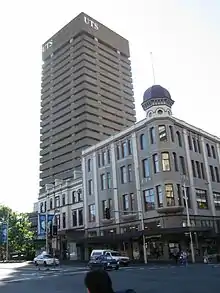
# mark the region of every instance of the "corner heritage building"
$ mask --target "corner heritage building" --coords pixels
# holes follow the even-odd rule
[[[129,49],[128,41],[89,16],[82,12],[69,23],[43,44],[42,51],[43,64],[42,69],[41,121],[40,182],[41,193],[45,188],[46,184],[53,184],[56,179],[67,180],[72,178],[74,170],[81,169],[81,150],[93,145],[136,123]]]
[[[173,101],[169,92],[159,85],[155,85],[145,91],[142,105],[146,115],[145,119],[105,140],[83,151],[82,156],[84,207],[85,220],[84,220],[86,237],[80,241],[88,253],[96,247],[102,248],[107,247],[125,251],[132,259],[143,259],[142,234],[146,237],[146,246],[148,258],[168,259],[173,248],[177,246],[183,249],[189,249],[189,228],[192,233],[196,259],[202,257],[205,251],[212,248],[216,251],[219,247],[218,238],[220,231],[220,176],[219,172],[220,160],[220,139],[173,116],[172,111]],[[186,200],[189,208],[191,227],[187,227]],[[142,215],[144,219],[144,231],[142,231],[141,222]]]

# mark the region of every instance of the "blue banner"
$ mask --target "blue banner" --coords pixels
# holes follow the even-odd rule
[[[1,233],[2,233],[1,237],[2,241],[2,243],[6,243],[7,242],[8,232],[7,225],[8,224],[4,223],[2,225]]]
[[[38,236],[45,236],[46,234],[46,214],[39,214],[38,217]],[[48,214],[47,219],[48,220],[47,229],[49,229],[51,225],[52,220],[53,222],[54,215]]]

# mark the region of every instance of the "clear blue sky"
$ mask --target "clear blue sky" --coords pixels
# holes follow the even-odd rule
[[[43,0],[33,1],[18,0],[1,2],[0,22],[1,32],[0,62],[1,66],[1,113],[0,117],[1,127],[1,143],[0,147],[1,159],[1,183],[0,202],[5,202],[16,210],[27,211],[32,209],[32,204],[38,197],[40,114],[41,52],[41,44],[78,14],[83,11],[125,37],[130,41],[132,67],[133,73],[137,115],[138,120],[144,118],[144,113],[141,108],[142,96],[145,89],[151,86],[153,82],[149,52],[153,51],[156,77],[156,82],[169,89],[174,100],[173,114],[178,117],[210,132],[220,136],[220,129],[218,125],[220,92],[219,88],[220,72],[220,1],[209,0],[176,0],[172,1],[156,0],[118,1],[120,0],[102,1]]]

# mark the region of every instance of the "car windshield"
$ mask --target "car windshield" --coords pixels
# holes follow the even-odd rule
[[[114,256],[120,256],[120,253],[116,252],[111,252],[111,255]]]

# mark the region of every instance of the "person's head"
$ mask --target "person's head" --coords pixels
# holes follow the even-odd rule
[[[87,273],[84,282],[86,287],[90,293],[113,293],[112,284],[112,282],[107,272],[103,270],[95,270]]]

